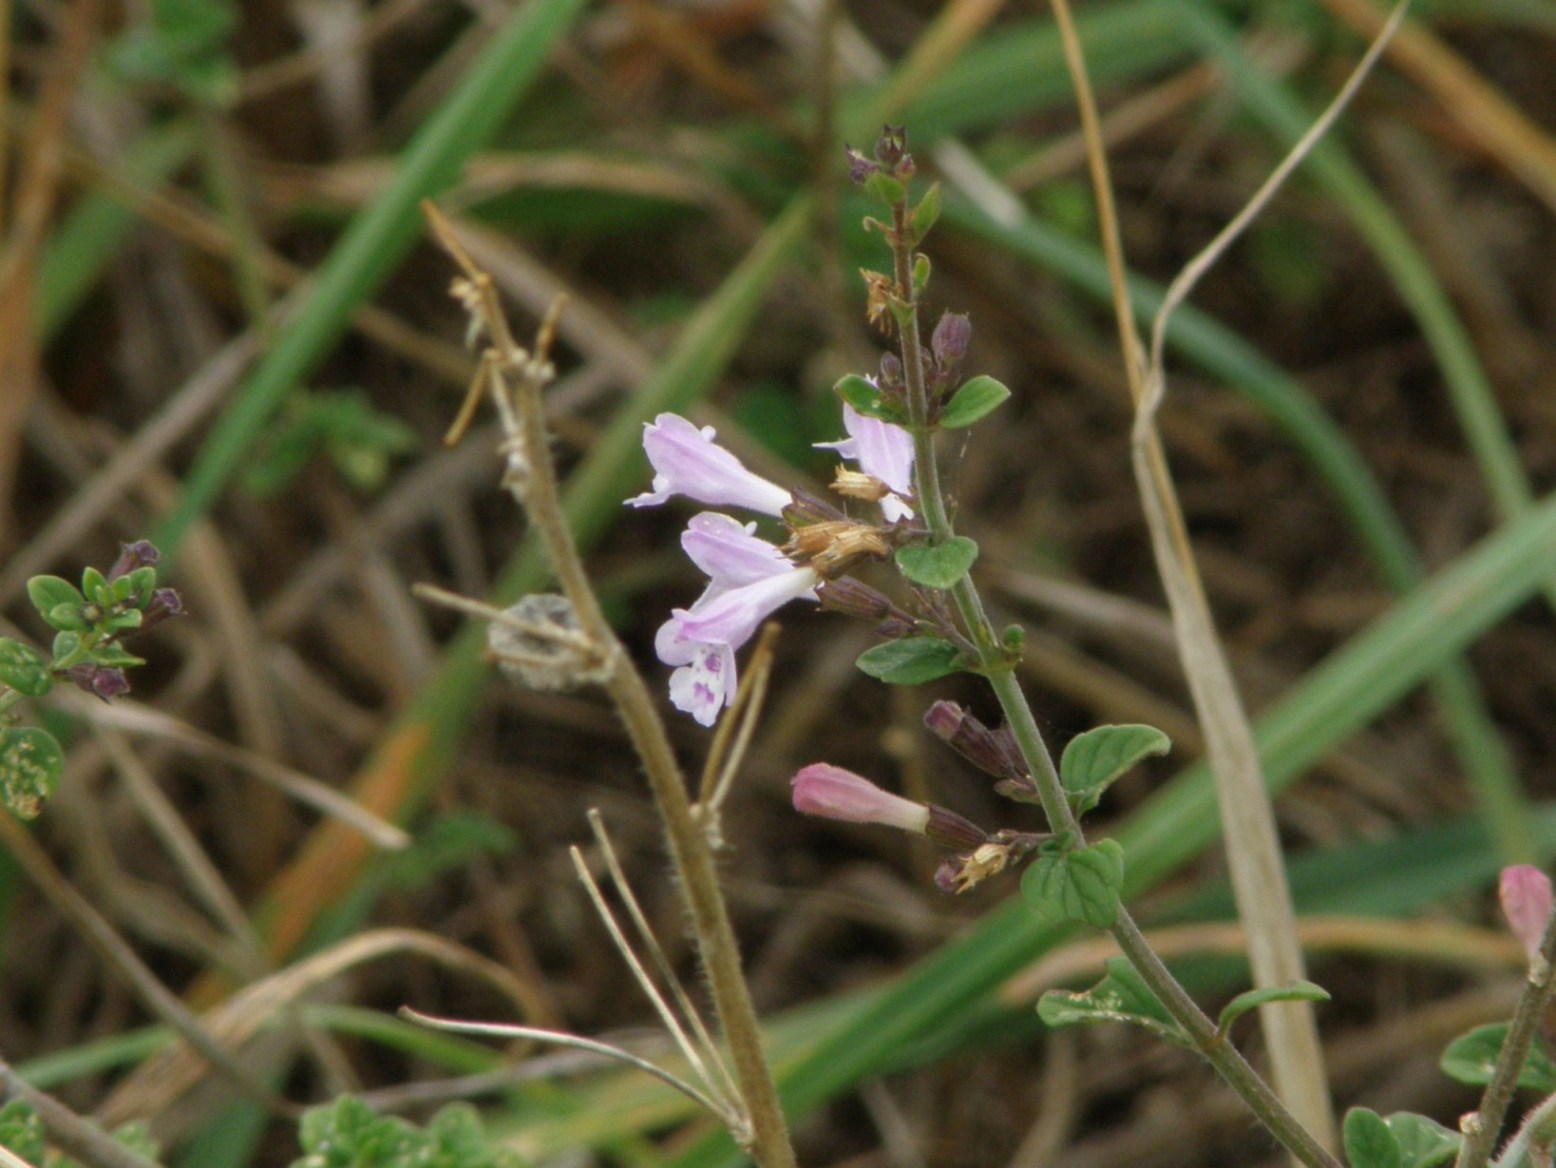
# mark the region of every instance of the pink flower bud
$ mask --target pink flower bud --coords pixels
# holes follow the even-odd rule
[[[1532,960],[1539,951],[1548,920],[1552,911],[1553,897],[1551,881],[1541,870],[1529,865],[1518,865],[1504,868],[1500,876],[1499,894],[1502,910],[1514,935],[1521,941]]]
[[[928,829],[930,814],[928,807],[885,791],[853,772],[826,763],[817,763],[801,768],[792,781],[792,799],[794,807],[802,813],[849,822],[882,824],[922,835]]]

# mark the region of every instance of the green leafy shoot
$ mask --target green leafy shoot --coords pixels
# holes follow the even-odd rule
[[[1060,761],[1061,780],[1077,815],[1081,815],[1095,807],[1108,786],[1146,757],[1167,754],[1172,744],[1164,733],[1148,725],[1124,724],[1100,726],[1079,735],[1066,746]]]
[[[898,567],[911,582],[932,589],[945,590],[951,588],[965,576],[979,555],[978,545],[968,537],[956,536],[938,545],[918,544],[904,546],[897,551],[895,559]]]
[[[402,1119],[378,1115],[360,1100],[344,1095],[328,1105],[307,1111],[299,1126],[299,1141],[303,1154],[290,1168],[499,1168],[520,1168],[517,1155],[489,1143],[475,1109],[467,1104],[452,1104],[438,1111],[423,1130]]]
[[[1080,922],[1102,928],[1112,926],[1118,914],[1124,871],[1123,849],[1116,840],[1104,840],[1088,847],[1076,848],[1068,837],[1057,837],[1043,845],[1034,861],[1023,874],[1021,885],[1023,898],[1027,906],[1045,923]]]
[[[1037,1008],[1039,1016],[1049,1026],[1122,1022],[1141,1027],[1174,1044],[1190,1047],[1191,1041],[1179,1025],[1174,1021],[1131,964],[1123,957],[1113,957],[1105,963],[1106,977],[1086,991],[1050,990],[1041,997]]]
[[[950,642],[930,636],[913,636],[889,641],[868,649],[857,658],[856,665],[865,674],[888,684],[901,685],[918,685],[955,673],[962,668],[960,650]]]
[[[1222,1009],[1218,1019],[1218,1034],[1225,1037],[1238,1018],[1266,1003],[1286,1001],[1327,1001],[1332,996],[1321,987],[1310,981],[1299,979],[1288,985],[1263,988],[1246,991],[1238,995]]]

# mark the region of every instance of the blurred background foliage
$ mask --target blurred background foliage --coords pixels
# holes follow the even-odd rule
[[[636,763],[603,698],[518,693],[490,675],[474,632],[409,595],[418,580],[498,598],[545,585],[545,571],[497,482],[492,429],[440,446],[470,371],[446,258],[427,242],[417,202],[435,197],[500,284],[523,336],[557,292],[568,294],[552,413],[573,521],[613,618],[651,671],[653,630],[698,587],[675,542],[686,514],[626,512],[619,501],[642,489],[641,422],[664,408],[690,412],[771,478],[819,487],[829,465],[809,444],[838,436],[832,382],[878,361],[857,270],[886,262],[843,169],[842,143],[867,145],[883,121],[906,123],[923,176],[945,184],[929,305],[972,314],[969,370],[1010,384],[1012,403],[949,448],[952,490],[1001,618],[1028,626],[1024,682],[1055,744],[1100,721],[1151,721],[1174,738],[1174,754],[1117,785],[1099,813],[1127,850],[1133,902],[1207,1005],[1243,987],[1206,780],[1128,466],[1129,416],[1067,76],[1049,15],[1037,5],[907,0],[486,0],[16,0],[4,7],[0,309],[0,593],[10,635],[43,636],[24,599],[27,576],[110,561],[118,541],[155,536],[193,615],[147,640],[129,703],[54,702],[43,718],[71,748],[66,782],[41,822],[0,859],[0,1054],[106,1126],[146,1119],[170,1162],[214,1168],[291,1163],[298,1133],[223,1076],[176,1061],[173,1017],[126,974],[134,957],[223,1036],[234,1062],[290,1099],[315,1104],[347,1091],[417,1120],[466,1095],[522,1163],[729,1164],[729,1141],[658,1084],[566,1055],[496,1050],[410,1028],[395,1007],[564,1027],[668,1058],[564,854],[600,807],[665,946],[691,972]],[[1554,505],[1556,9],[1548,0],[1423,0],[1349,115],[1177,318],[1163,428],[1207,587],[1265,749],[1316,979],[1335,994],[1320,1014],[1339,1102],[1424,1111],[1451,1125],[1474,1098],[1435,1069],[1446,1037],[1507,1012],[1521,952],[1494,930],[1487,893],[1500,862],[1547,859],[1555,842]],[[1094,981],[1107,951],[1029,921],[998,881],[953,901],[932,887],[933,856],[906,839],[793,815],[786,783],[796,766],[823,758],[999,827],[1010,809],[918,725],[932,697],[990,706],[970,680],[888,693],[852,669],[870,635],[835,616],[788,615],[768,709],[726,821],[728,887],[807,1164],[1177,1166],[1277,1159],[1203,1067],[1132,1033],[1043,1033],[1031,1009],[1043,987]],[[1344,79],[1382,15],[1370,0],[1091,0],[1078,10],[1104,112],[1139,310],[1240,206]],[[276,788],[279,777],[318,779],[406,828],[412,843],[396,853]],[[493,958],[509,979],[443,963],[387,928],[421,930]],[[113,945],[88,944],[61,905],[76,888],[117,928]],[[676,744],[695,770],[707,735],[677,717]],[[284,969],[297,976],[273,997],[232,995]]]

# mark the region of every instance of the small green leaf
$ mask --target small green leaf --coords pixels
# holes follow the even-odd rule
[[[118,602],[129,602],[138,608],[144,608],[157,584],[157,568],[150,566],[146,566],[134,570],[113,582],[114,599]]]
[[[1065,748],[1060,763],[1061,780],[1078,815],[1096,806],[1106,788],[1144,758],[1167,753],[1171,744],[1166,735],[1153,727],[1136,724],[1099,726],[1074,738]]]
[[[1036,1010],[1048,1026],[1124,1022],[1140,1026],[1169,1041],[1182,1045],[1190,1045],[1187,1035],[1170,1016],[1131,964],[1121,956],[1106,961],[1107,974],[1098,984],[1083,992],[1056,990],[1044,993]]]
[[[78,633],[71,631],[61,631],[55,637],[52,646],[52,661],[56,666],[76,654],[81,644],[81,638]]]
[[[86,599],[73,584],[59,577],[41,575],[32,577],[28,582],[27,589],[29,598],[37,611],[46,619],[55,608],[65,605],[81,606]]]
[[[137,667],[145,664],[145,660],[135,655],[113,641],[94,647],[88,656],[93,663],[106,667],[129,668]]]
[[[95,567],[86,567],[82,574],[81,591],[89,601],[105,607],[111,605],[115,599],[113,591],[102,572]]]
[[[929,257],[922,253],[917,253],[914,258],[912,273],[912,280],[915,293],[922,292],[927,285],[931,276],[932,266]]]
[[[72,603],[58,604],[43,614],[46,622],[57,631],[83,632],[90,628],[92,623],[88,618],[82,604]]]
[[[925,238],[937,221],[941,212],[940,183],[934,182],[928,189],[912,213],[912,226],[915,246]]]
[[[1321,987],[1312,982],[1299,979],[1285,986],[1269,987],[1246,991],[1238,995],[1222,1009],[1218,1022],[1218,1031],[1224,1035],[1229,1031],[1233,1023],[1244,1014],[1268,1002],[1289,1001],[1328,1001],[1331,995]]]
[[[1452,1041],[1441,1056],[1440,1067],[1446,1075],[1462,1083],[1473,1086],[1484,1086],[1490,1083],[1508,1031],[1507,1024],[1493,1024],[1476,1028]],[[1518,1087],[1535,1089],[1542,1094],[1556,1094],[1556,1065],[1537,1047],[1531,1047],[1517,1082]]]
[[[859,414],[898,424],[905,420],[900,412],[884,400],[880,389],[865,377],[855,374],[849,374],[840,379],[834,386],[834,392]]]
[[[1390,1131],[1400,1146],[1404,1168],[1440,1168],[1457,1157],[1463,1139],[1462,1135],[1427,1117],[1407,1112],[1391,1114],[1386,1121]]]
[[[144,617],[143,613],[138,609],[129,609],[106,618],[101,624],[101,628],[109,632],[121,632],[137,628],[142,624]]]
[[[1364,1107],[1355,1107],[1346,1113],[1343,1124],[1343,1141],[1349,1168],[1404,1168],[1405,1162],[1402,1148],[1389,1126],[1379,1114]]]
[[[54,683],[49,671],[49,664],[42,654],[22,642],[6,637],[0,637],[0,684],[29,697],[39,697],[49,692]]]
[[[901,547],[895,555],[897,566],[909,580],[924,587],[943,590],[951,588],[963,578],[976,560],[979,553],[978,545],[968,537],[956,536],[938,545],[918,544]]]
[[[0,727],[0,802],[20,818],[31,819],[38,815],[44,802],[56,789],[63,767],[63,752],[57,740],[49,733],[36,727]]]
[[[889,684],[904,685],[918,685],[957,672],[961,667],[960,655],[956,646],[942,639],[926,636],[914,636],[894,640],[875,646],[861,654],[856,661],[858,668],[868,675]]]
[[[899,204],[906,199],[906,189],[902,182],[880,170],[876,170],[863,182],[863,189],[867,194],[888,206]]]
[[[1111,925],[1117,916],[1124,869],[1123,849],[1116,840],[1104,840],[1092,846],[1065,850],[1063,846],[1045,845],[1023,875],[1021,884],[1023,897],[1028,907],[1045,923],[1080,921],[1103,929]]]
[[[999,381],[986,375],[979,375],[968,380],[955,393],[940,415],[939,422],[942,428],[954,429],[967,427],[983,419],[1011,396],[1011,391]]]

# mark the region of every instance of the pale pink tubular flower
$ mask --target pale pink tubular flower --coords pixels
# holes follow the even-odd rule
[[[660,413],[652,423],[645,423],[644,448],[655,472],[651,490],[626,501],[637,508],[663,503],[676,494],[707,504],[735,506],[779,517],[791,500],[790,492],[746,469],[736,456],[716,444],[713,427],[699,428],[686,419],[672,413]]]
[[[1542,870],[1529,865],[1515,865],[1502,869],[1499,885],[1499,897],[1503,913],[1513,933],[1523,944],[1531,960],[1538,954],[1553,904],[1552,882]]]
[[[897,496],[908,497],[912,494],[914,451],[912,436],[900,427],[859,413],[845,402],[842,413],[844,427],[850,437],[837,442],[816,444],[817,448],[834,450],[842,457],[857,463],[861,471],[881,481],[896,494],[881,499],[882,516],[889,522],[914,516],[913,510]]]
[[[924,835],[929,826],[930,810],[927,805],[914,802],[881,789],[862,777],[843,768],[824,763],[815,763],[802,768],[791,781],[793,807],[802,813],[847,822],[881,824]]]

